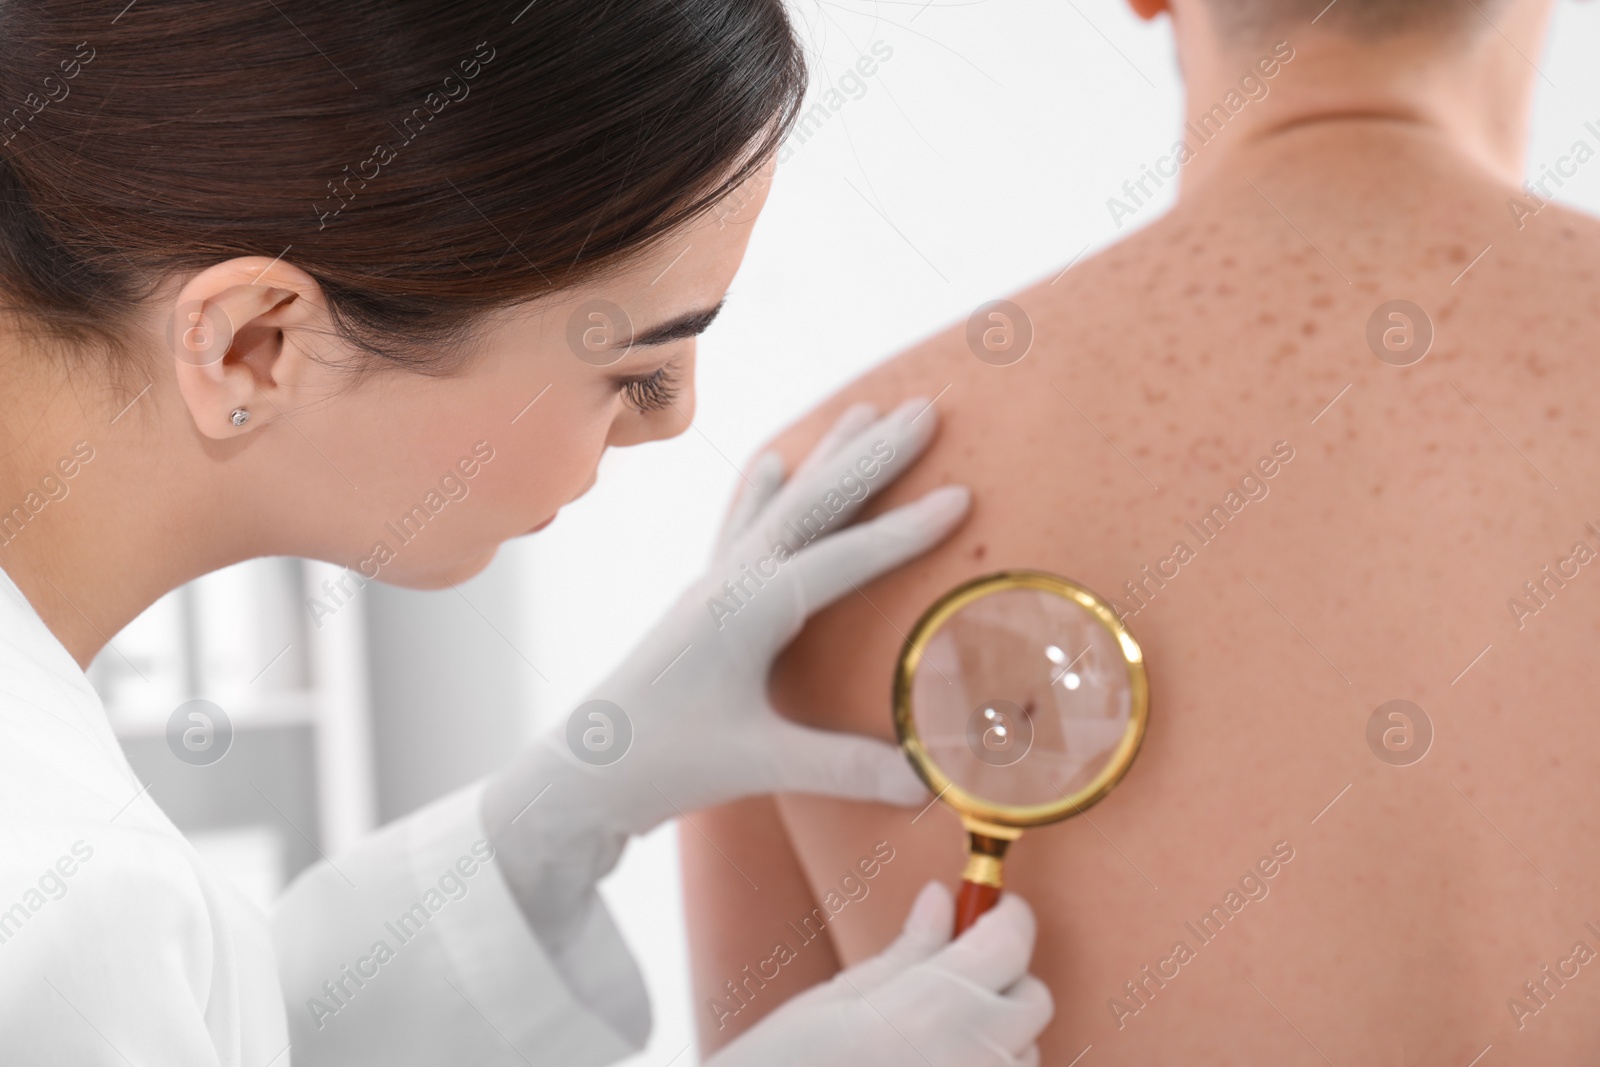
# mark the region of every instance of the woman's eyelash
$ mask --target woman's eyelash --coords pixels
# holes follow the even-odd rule
[[[626,380],[622,384],[624,399],[633,408],[641,413],[649,413],[662,410],[672,406],[678,398],[680,389],[673,365],[668,363],[647,377]]]

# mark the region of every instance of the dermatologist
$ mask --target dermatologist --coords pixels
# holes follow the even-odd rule
[[[935,434],[937,410],[919,397],[890,412],[853,408],[795,472],[766,455],[748,467],[705,574],[581,704],[498,773],[429,805],[301,874],[268,918],[248,905],[175,828],[128,764],[84,669],[144,608],[191,579],[250,557],[289,555],[338,562],[366,580],[445,590],[483,570],[503,542],[539,530],[592,485],[603,452],[680,434],[692,418],[695,338],[717,315],[765,199],[776,150],[801,110],[806,72],[781,0],[545,0],[507,5],[418,0],[282,5],[137,3],[115,15],[87,0],[16,0],[0,7],[0,95],[9,103],[0,150],[0,872],[0,1063],[83,1066],[581,1065],[613,1063],[644,1046],[651,1020],[640,975],[596,889],[631,837],[694,809],[768,791],[805,791],[917,807],[930,799],[891,745],[803,728],[776,715],[764,696],[770,662],[813,612],[939,543],[969,507],[961,486],[858,522],[863,506],[914,462]],[[1053,1011],[1047,990],[1028,974],[1034,919],[1014,895],[953,942],[949,892],[930,884],[887,949],[792,1000],[708,1061],[718,1067],[1038,1064],[1035,1040]],[[639,512],[639,539],[678,516]]]

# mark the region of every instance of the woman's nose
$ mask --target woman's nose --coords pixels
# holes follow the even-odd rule
[[[691,425],[695,410],[696,397],[692,387],[665,409],[648,413],[626,412],[614,422],[607,443],[607,447],[628,447],[672,438],[681,435]]]

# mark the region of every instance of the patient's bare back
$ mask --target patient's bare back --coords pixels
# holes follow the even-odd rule
[[[946,481],[974,487],[975,513],[950,544],[819,615],[781,663],[772,692],[784,714],[815,725],[892,737],[888,697],[894,659],[910,623],[944,589],[977,574],[1016,566],[1057,570],[1115,601],[1147,655],[1153,701],[1149,734],[1130,775],[1085,816],[1027,834],[1008,861],[1008,888],[1027,896],[1041,919],[1035,970],[1053,989],[1059,1012],[1043,1043],[1043,1063],[1065,1065],[1091,1044],[1093,1063],[1467,1063],[1492,1043],[1497,1063],[1575,1063],[1600,1045],[1600,707],[1600,493],[1596,493],[1600,224],[1554,207],[1517,214],[1511,191],[1469,174],[1426,144],[1357,123],[1291,134],[1235,171],[1219,171],[1147,231],[1011,299],[1031,323],[1032,346],[1018,362],[977,358],[962,322],[849,387],[780,442],[792,462],[847,402],[940,394],[941,436],[925,461],[876,503],[881,509]],[[786,796],[781,821],[817,902],[864,856],[895,855],[826,925],[842,964],[882,949],[926,878],[958,878],[965,842],[954,817]],[[784,924],[751,894],[750,939],[770,942]],[[727,836],[759,831],[730,815],[715,825]]]

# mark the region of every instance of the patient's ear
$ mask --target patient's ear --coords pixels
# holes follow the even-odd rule
[[[1170,10],[1168,0],[1128,0],[1129,5],[1136,15],[1145,20],[1153,20],[1161,14]]]

